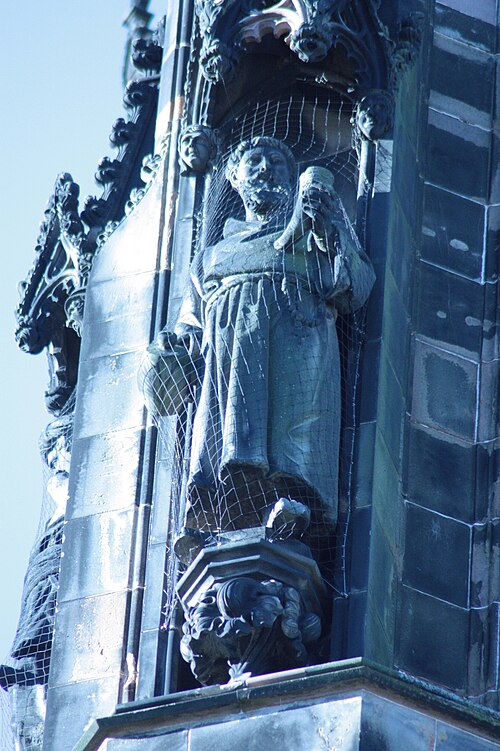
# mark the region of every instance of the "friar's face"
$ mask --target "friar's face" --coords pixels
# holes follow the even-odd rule
[[[264,218],[284,204],[289,198],[292,188],[293,180],[285,154],[271,145],[260,145],[244,151],[233,178],[232,183],[239,193],[247,211],[247,216],[253,215]]]

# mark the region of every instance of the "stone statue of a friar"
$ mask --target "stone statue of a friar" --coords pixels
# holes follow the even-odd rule
[[[279,498],[319,513],[324,523],[335,525],[337,517],[338,460],[341,407],[339,348],[336,327],[337,312],[355,311],[366,302],[374,281],[374,271],[360,245],[333,185],[333,174],[321,167],[308,167],[297,182],[297,164],[286,144],[272,137],[258,137],[240,143],[227,160],[226,176],[243,201],[245,219],[227,219],[222,240],[197,252],[191,264],[189,283],[174,332],[162,331],[150,349],[144,388],[148,404],[157,415],[175,414],[193,400],[194,412],[187,484],[188,499],[187,526],[209,531],[258,526]]]

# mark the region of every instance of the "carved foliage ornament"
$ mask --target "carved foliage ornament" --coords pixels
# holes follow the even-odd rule
[[[257,581],[249,577],[238,577],[223,583],[214,584],[186,615],[181,644],[181,652],[185,660],[189,662],[194,675],[202,684],[223,683],[275,669],[308,664],[309,658],[307,646],[317,641],[321,632],[321,622],[319,616],[305,611],[302,599],[297,590],[278,581],[270,580]]]

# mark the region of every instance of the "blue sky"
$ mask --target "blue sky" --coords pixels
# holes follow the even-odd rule
[[[42,493],[42,474],[37,445],[39,435],[49,419],[42,400],[47,378],[46,355],[31,356],[18,351],[14,339],[14,311],[18,302],[17,283],[25,277],[32,263],[38,226],[58,172],[70,172],[81,188],[81,197],[101,192],[92,177],[101,156],[114,154],[107,140],[114,120],[122,115],[121,69],[126,35],[122,22],[130,6],[129,0],[88,0],[77,2],[62,0],[25,0],[21,3],[7,2],[3,8],[0,41],[3,104],[0,145],[3,173],[0,183],[0,248],[2,273],[0,277],[0,336],[2,371],[0,391],[0,412],[2,423],[0,435],[1,485],[0,500],[0,660],[8,654],[17,623],[24,573],[38,523]],[[167,0],[152,0],[150,10],[156,13],[155,22],[166,7]]]

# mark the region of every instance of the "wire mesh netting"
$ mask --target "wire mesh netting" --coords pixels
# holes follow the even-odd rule
[[[40,438],[40,451],[43,462],[43,492],[40,517],[37,533],[30,555],[22,592],[20,615],[17,629],[9,655],[0,668],[0,748],[4,751],[27,749],[39,750],[42,746],[45,714],[45,703],[51,655],[64,519],[66,505],[74,404],[74,394],[67,402],[58,417],[50,422]]]
[[[182,567],[173,556],[174,541],[190,530],[190,540],[219,543],[229,531],[264,525],[280,499],[287,499],[303,511],[279,517],[271,534],[300,537],[311,547],[329,585],[342,594],[346,593],[345,547],[350,515],[356,414],[356,392],[364,324],[364,305],[373,283],[373,272],[354,230],[358,181],[358,155],[352,144],[352,103],[331,92],[295,89],[280,98],[256,103],[235,117],[223,133],[221,153],[206,190],[203,212],[198,223],[190,275],[175,331],[162,331],[144,363],[142,377],[146,398],[159,426],[164,455],[176,472],[170,497],[170,549],[166,559],[165,621],[170,617],[174,601],[175,579]],[[267,159],[286,162],[290,183],[266,175],[246,181],[238,171],[243,156],[252,150],[268,151]],[[329,235],[314,213],[321,215],[323,201],[332,215],[335,230]],[[266,201],[265,191],[272,192],[273,210],[252,213],[252,201]],[[271,165],[268,172],[277,175],[280,167]]]

